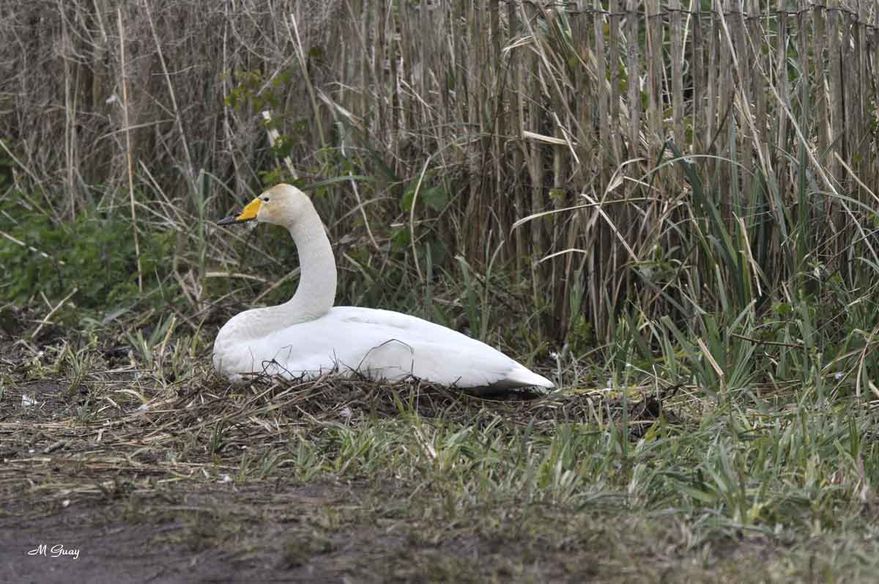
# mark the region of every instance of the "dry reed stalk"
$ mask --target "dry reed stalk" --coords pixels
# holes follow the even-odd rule
[[[37,248],[24,242],[10,234],[0,229],[0,236],[14,244],[31,252],[60,265],[65,265],[65,261],[60,260]]]
[[[647,72],[648,102],[646,115],[648,128],[651,135],[648,140],[649,147],[648,158],[651,164],[655,163],[663,142],[663,114],[660,106],[663,96],[663,85],[662,80],[665,69],[664,62],[663,37],[659,0],[646,0],[644,9],[646,24],[646,51],[648,55]]]
[[[745,88],[749,85],[746,81],[748,76],[747,69],[743,64],[734,45],[744,46],[744,42],[740,39],[738,43],[734,41],[725,17],[723,11],[719,11],[719,16],[725,39],[729,49],[728,53],[732,63],[732,72],[735,76],[736,82],[735,98],[745,124],[750,131],[750,135],[753,145],[754,153],[759,160],[761,169],[765,176],[774,176],[770,161],[765,150],[765,142],[760,139],[762,133],[756,127],[749,99]]]
[[[67,219],[74,219],[77,207],[75,177],[78,164],[76,152],[77,151],[76,126],[75,121],[76,117],[78,92],[73,89],[71,59],[72,48],[68,30],[67,19],[62,17],[61,40],[64,65],[64,106],[65,113],[64,136],[64,148],[66,172],[66,180],[65,189],[69,196]],[[59,1],[59,12],[64,13]]]
[[[802,33],[797,36],[797,52],[798,58],[801,63],[801,69],[807,77],[810,70],[809,45],[806,36],[801,32],[807,28],[805,12],[799,11],[796,17],[796,29]],[[799,104],[803,111],[812,111],[814,103],[810,84],[801,82],[799,91],[796,95],[791,94],[791,101],[782,104],[784,111],[784,120],[790,119],[788,113],[793,111],[791,106],[795,97],[799,99]],[[805,160],[809,145],[800,140],[800,135],[796,132],[805,133],[801,135],[812,135],[811,116],[802,116],[801,121],[803,129],[794,128],[792,123],[792,146],[795,144],[797,160]],[[791,185],[796,184],[797,188],[801,188],[805,183],[805,173],[797,172],[797,176],[792,178]],[[796,173],[796,168],[792,164],[791,173]],[[791,148],[792,154],[795,149]]]
[[[607,21],[602,15],[596,14],[593,20],[593,31],[595,42],[596,76],[595,82],[597,95],[599,134],[599,144],[607,145],[611,143],[609,103],[613,96],[606,86],[608,74],[608,66],[606,53],[604,28]],[[599,149],[600,154],[598,164],[603,181],[605,182],[610,171],[611,157],[604,151]],[[593,0],[593,9],[597,12],[601,11],[602,5],[600,0]],[[613,62],[610,69],[614,67]]]
[[[503,65],[501,37],[503,33],[501,27],[501,21],[500,0],[489,0],[489,20],[490,52],[488,60],[502,66],[492,71],[493,75],[491,79],[489,88],[491,99],[491,117],[489,121],[491,130],[491,149],[493,153],[492,159],[495,207],[499,207],[503,205],[502,199],[506,196],[503,189],[504,178],[503,157],[505,136],[507,132],[506,115],[504,104],[505,75],[506,69]]]
[[[317,130],[320,146],[325,149],[327,145],[326,139],[321,120],[322,118],[311,77],[308,71],[305,52],[300,34],[295,12],[291,12],[289,16],[289,20],[292,27],[292,34],[293,44],[299,64],[303,82],[307,90],[313,113],[313,117]]]
[[[856,99],[851,101],[854,113],[851,126],[858,134],[852,150],[857,151],[867,143],[869,138],[865,129],[865,125],[868,118],[868,79],[866,73],[869,69],[868,63],[869,55],[869,45],[867,24],[869,21],[867,3],[859,3],[857,18],[854,24],[855,42],[855,57],[857,61],[856,76],[857,80]],[[867,165],[863,160],[855,160],[855,168],[859,175]]]
[[[701,2],[697,0],[690,0],[690,7],[687,21],[693,20],[692,32],[692,41],[690,53],[691,65],[691,85],[690,89],[691,103],[690,127],[692,128],[692,138],[689,150],[703,152],[706,144],[702,133],[698,131],[704,118],[704,111],[706,106],[703,102],[702,96],[706,94],[707,86],[706,72],[704,66],[705,59],[703,43],[703,37],[701,17]]]
[[[788,46],[788,28],[786,15],[779,18],[776,40],[776,61],[774,69],[766,69],[773,73],[772,77],[780,95],[787,101],[790,97],[790,87],[789,87],[787,54]],[[776,134],[775,147],[776,153],[774,158],[780,181],[777,187],[784,192],[788,184],[792,184],[787,181],[787,160],[781,154],[788,143],[788,128],[786,116],[779,116],[775,118]],[[777,0],[776,10],[781,13],[785,6],[785,0]],[[769,75],[764,75],[768,83],[772,82]]]
[[[609,67],[609,93],[608,97],[610,104],[610,121],[617,127],[621,122],[621,109],[622,97],[620,93],[619,70],[620,57],[619,52],[619,40],[621,36],[621,24],[622,0],[609,0],[610,13],[608,21]],[[621,132],[615,130],[612,134],[612,146],[613,160],[610,166],[615,169],[624,160],[622,152],[622,139]]]
[[[814,94],[812,102],[815,106],[815,110],[818,114],[818,121],[815,127],[817,135],[817,146],[823,162],[827,159],[829,152],[828,148],[832,141],[829,111],[829,97],[827,96],[824,82],[812,87]],[[824,79],[826,69],[824,55],[827,36],[823,11],[823,7],[819,7],[812,13],[811,23],[813,33],[812,37],[814,44],[811,54],[812,73],[816,79]],[[808,3],[803,0],[804,7]]]
[[[136,258],[138,289],[143,292],[143,276],[139,240],[134,190],[134,178],[133,159],[130,134],[129,107],[128,92],[126,74],[125,31],[123,21],[122,10],[120,7],[117,11],[117,22],[119,37],[120,63],[120,80],[122,91],[123,121],[126,147],[126,163],[129,195],[131,226]]]
[[[157,33],[150,6],[150,0],[144,0],[144,9],[151,33],[156,49],[156,53],[163,74],[171,104],[171,109],[174,115],[175,124],[179,134],[179,137],[186,163],[185,170],[185,175],[192,189],[196,188],[194,184],[195,172],[188,142],[182,119],[178,105],[174,88],[168,69],[162,48],[162,44]]]
[[[416,245],[417,240],[414,229],[415,223],[414,215],[417,207],[418,195],[422,186],[424,178],[431,161],[431,157],[428,157],[423,166],[420,174],[418,177],[413,194],[409,217],[409,229],[413,263],[420,281],[424,282],[424,276],[419,265],[418,252]]]
[[[771,69],[770,64],[773,48],[769,42],[766,51],[766,65],[762,65],[760,47],[763,43],[761,39],[768,38],[761,19],[761,7],[759,2],[751,2],[751,11],[745,15],[748,19],[747,30],[748,54],[752,70],[751,84],[748,90],[750,94],[754,95],[756,123],[756,127],[767,133],[767,137],[763,140],[765,149],[771,141],[769,134],[771,131],[767,108],[768,98],[767,92],[763,90],[763,82],[769,82],[770,75],[765,73]],[[786,20],[787,16],[779,13],[778,18],[780,28]],[[767,150],[770,163],[775,168],[772,152]],[[790,92],[786,88],[785,96]],[[776,167],[776,175],[780,172]],[[754,192],[753,188],[747,192]]]
[[[670,0],[669,5],[671,11],[670,31],[670,58],[671,70],[670,75],[671,85],[670,92],[672,104],[672,114],[673,136],[675,144],[684,145],[684,106],[683,65],[686,57],[684,51],[687,35],[683,28],[681,16],[681,5],[680,0]]]
[[[268,110],[261,111],[261,116],[265,123],[266,133],[270,147],[275,147],[276,143],[280,140],[280,133],[274,126],[272,113]],[[299,174],[289,155],[285,155],[282,159],[286,169],[294,179],[299,179]]]
[[[841,40],[839,26],[840,14],[835,10],[828,10],[826,28],[828,73],[829,71],[828,97],[828,116],[829,120],[828,135],[830,149],[827,153],[828,157],[827,164],[831,176],[839,181],[840,177],[839,166],[833,154],[839,153],[845,156],[844,97],[843,93],[844,89],[842,75],[842,70],[844,66],[843,55],[841,47],[846,42]]]
[[[639,4],[636,0],[627,0],[626,9],[626,54],[628,95],[627,106],[629,115],[627,132],[626,132],[629,142],[627,152],[629,159],[639,157],[641,150],[640,146],[641,124],[641,97],[640,78],[641,62],[640,64],[639,23],[640,19]]]
[[[505,46],[502,53],[506,59],[510,87],[509,106],[511,117],[508,123],[508,131],[510,135],[520,134],[525,131],[523,95],[520,91],[524,82],[522,78],[523,71],[519,64],[521,53]],[[526,231],[513,229],[512,233],[515,243],[516,275],[524,273],[523,265],[530,256]],[[507,3],[508,36],[513,39],[518,38],[521,32],[518,20],[518,10],[514,3]],[[524,189],[519,188],[509,197],[512,201],[511,207],[514,213],[525,214],[526,205]],[[515,175],[517,170],[524,167],[525,152],[517,143],[512,146],[511,164]]]
[[[699,125],[704,133],[702,152],[712,153],[714,146],[715,130],[718,121],[719,101],[720,101],[718,87],[718,60],[721,54],[717,49],[718,30],[716,13],[712,11],[710,15],[710,23],[703,54],[707,54],[707,68],[705,89],[707,90],[706,108],[704,110],[704,117]],[[713,169],[713,163],[708,166]]]

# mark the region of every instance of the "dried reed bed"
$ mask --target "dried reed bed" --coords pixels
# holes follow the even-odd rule
[[[802,285],[803,274],[821,270],[857,281],[856,258],[876,259],[870,222],[876,206],[879,87],[879,8],[873,2],[790,0],[580,0],[569,2],[466,0],[202,3],[143,0],[136,2],[17,2],[0,24],[6,42],[0,50],[0,130],[20,178],[46,187],[65,186],[47,201],[60,219],[94,203],[122,205],[120,193],[130,192],[132,210],[166,198],[185,208],[220,212],[258,182],[258,171],[276,164],[262,128],[263,111],[229,107],[224,100],[240,82],[239,72],[260,72],[256,95],[276,94],[263,108],[290,140],[289,173],[336,176],[352,172],[379,178],[369,184],[339,183],[333,204],[346,210],[362,205],[362,218],[386,239],[381,227],[395,220],[409,223],[415,242],[432,231],[472,262],[488,262],[494,255],[517,263],[540,299],[552,308],[547,328],[562,336],[583,317],[601,338],[612,336],[627,300],[646,318],[670,313],[686,318],[703,309],[743,307],[773,291],[782,296]],[[437,183],[454,195],[438,220],[423,224],[421,207],[400,215],[399,198],[413,184],[418,195],[423,181]],[[229,189],[205,200],[199,178],[209,175]],[[113,185],[97,201],[92,185]],[[350,231],[357,212],[336,227]]]

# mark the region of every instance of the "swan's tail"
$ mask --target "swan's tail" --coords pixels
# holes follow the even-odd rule
[[[505,375],[505,377],[491,386],[502,389],[527,388],[538,388],[551,389],[555,387],[554,383],[548,379],[531,371],[523,366],[520,365]]]

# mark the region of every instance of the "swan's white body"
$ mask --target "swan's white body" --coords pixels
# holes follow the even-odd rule
[[[277,185],[253,202],[238,216],[237,221],[252,219],[283,225],[290,230],[300,257],[300,282],[294,297],[283,305],[245,311],[230,319],[219,331],[214,346],[213,359],[216,370],[233,381],[241,381],[255,374],[265,373],[291,379],[310,378],[329,373],[345,376],[361,376],[378,380],[398,381],[414,378],[460,388],[491,387],[502,388],[535,387],[551,388],[554,384],[490,346],[452,330],[410,315],[383,310],[354,307],[333,307],[336,285],[336,269],[331,247],[322,224],[310,200],[299,190],[287,185]]]
[[[550,382],[490,346],[447,328],[409,315],[383,310],[354,307],[334,307],[321,317],[247,339],[230,334],[251,311],[238,315],[223,327],[215,345],[214,361],[219,371],[236,380],[242,379],[241,373],[261,372],[292,378],[308,378],[327,373],[333,373],[394,381],[417,378],[445,385],[461,387],[505,387],[536,386],[551,387]]]

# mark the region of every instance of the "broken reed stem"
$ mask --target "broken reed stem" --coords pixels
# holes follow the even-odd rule
[[[37,327],[30,335],[30,339],[36,338],[39,333],[46,324],[51,324],[50,320],[72,296],[78,292],[78,287],[73,287],[75,288],[53,307],[50,310],[46,315],[39,323]]]
[[[63,266],[65,262],[61,260],[57,259],[33,246],[26,243],[4,231],[0,229],[0,236],[10,241],[15,244],[41,256],[42,257]]]
[[[414,190],[413,196],[409,213],[409,220],[410,242],[413,261],[419,280],[424,283],[425,279],[419,265],[414,228],[414,216],[418,197],[426,172],[431,161],[432,157],[428,157],[423,166]]]
[[[125,132],[127,173],[129,194],[130,211],[133,239],[135,251],[138,282],[138,290],[143,292],[143,277],[137,223],[133,178],[133,162],[128,111],[128,96],[126,74],[125,39],[122,12],[120,7],[117,11],[117,21],[119,33],[122,96],[123,106],[123,123]]]
[[[261,111],[261,116],[265,122],[265,126],[270,146],[273,147],[280,137],[280,133],[272,126],[272,113],[268,110]],[[283,157],[282,161],[294,179],[298,179],[299,175],[289,155]]]

